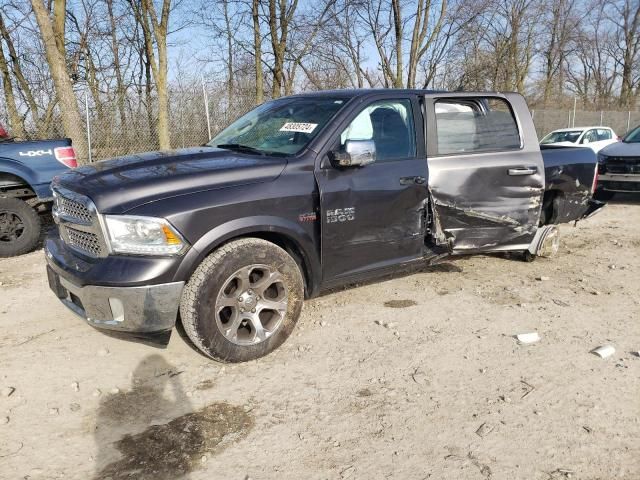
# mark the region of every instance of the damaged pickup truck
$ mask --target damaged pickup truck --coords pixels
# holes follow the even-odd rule
[[[492,252],[518,252],[527,260],[558,250],[558,223],[579,221],[604,205],[591,199],[596,186],[597,160],[590,149],[556,148],[541,151],[527,106],[521,95],[496,93],[438,93],[414,90],[355,90],[304,94],[269,101],[243,116],[202,147],[134,155],[78,168],[53,180],[56,228],[45,241],[49,283],[60,301],[96,328],[166,343],[179,317],[191,342],[210,358],[230,362],[250,361],[273,351],[289,337],[300,315],[303,299],[318,295],[322,290],[368,279],[456,255]]]

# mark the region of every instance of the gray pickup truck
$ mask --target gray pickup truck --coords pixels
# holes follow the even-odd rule
[[[577,148],[552,148],[541,151],[527,106],[521,95],[497,93],[439,93],[417,90],[354,90],[302,94],[267,102],[240,118],[203,147],[142,154],[101,162],[73,170],[54,179],[54,217],[59,227],[48,236],[45,249],[50,287],[64,304],[97,329],[165,344],[179,317],[192,343],[210,358],[235,363],[259,358],[281,345],[291,333],[299,317],[304,299],[315,296],[326,289],[369,279],[458,255],[493,252],[515,252],[528,261],[541,254],[551,254],[558,249],[557,223],[577,221],[597,211],[603,204],[593,200],[598,162],[592,150]]]

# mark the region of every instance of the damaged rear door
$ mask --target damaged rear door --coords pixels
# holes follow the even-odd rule
[[[524,99],[518,94],[443,94],[425,96],[425,106],[428,123],[427,143],[430,195],[433,215],[431,228],[432,240],[439,245],[446,245],[455,252],[462,253],[478,250],[525,250],[533,238],[538,225],[544,189],[544,167],[534,128]]]

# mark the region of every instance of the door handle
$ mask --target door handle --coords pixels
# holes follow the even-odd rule
[[[426,178],[422,176],[410,176],[406,177],[401,177],[400,180],[400,184],[403,185],[416,184],[421,185],[426,183]]]
[[[522,167],[512,168],[508,170],[508,175],[514,176],[531,175],[537,173],[537,167],[533,166],[534,167]]]

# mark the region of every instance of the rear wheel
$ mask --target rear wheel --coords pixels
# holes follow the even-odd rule
[[[300,315],[304,292],[302,275],[294,259],[284,250],[272,243],[260,239],[248,238],[230,242],[206,258],[195,271],[184,290],[180,310],[183,326],[189,338],[198,349],[213,359],[224,362],[241,362],[260,358],[277,348],[289,337]]]
[[[15,198],[0,198],[0,257],[9,257],[24,254],[34,249],[40,237],[41,225],[40,218],[35,210],[23,201]]]

